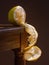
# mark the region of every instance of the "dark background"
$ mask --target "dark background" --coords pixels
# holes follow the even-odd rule
[[[39,1],[39,0],[34,1],[32,0],[0,0],[0,23],[9,23],[8,20],[8,11],[13,7],[17,5],[21,5],[25,10],[27,15],[26,20],[26,21],[34,26],[37,30],[39,34],[38,40],[36,45],[37,45],[41,48],[42,52],[42,56],[39,58],[40,59],[34,62],[27,62],[27,65],[49,65],[49,2],[46,0],[42,1],[44,0]],[[12,51],[8,51],[4,52],[0,52],[0,65],[14,65],[14,56]]]

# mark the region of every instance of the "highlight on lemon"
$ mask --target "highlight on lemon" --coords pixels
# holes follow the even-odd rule
[[[36,60],[41,56],[42,52],[40,48],[36,46],[32,46],[34,47],[26,48],[24,54],[24,59],[27,61],[35,61]]]

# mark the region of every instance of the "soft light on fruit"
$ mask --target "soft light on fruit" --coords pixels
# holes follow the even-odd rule
[[[14,7],[9,11],[8,16],[8,20],[13,23],[18,23],[16,24],[21,25],[25,23],[26,18],[26,14],[24,9],[20,6],[16,6]]]
[[[32,46],[34,47],[29,48],[28,47],[24,53],[24,59],[28,61],[34,61],[38,59],[40,57],[42,52],[40,48],[36,46]]]

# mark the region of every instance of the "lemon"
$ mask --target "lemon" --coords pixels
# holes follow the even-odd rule
[[[19,25],[24,24],[24,23],[26,19],[26,14],[24,9],[20,6],[16,6],[14,7],[9,11],[8,16],[8,20],[12,23],[17,23]]]
[[[38,36],[38,32],[36,31],[35,27],[27,23],[24,24],[25,30],[30,36],[28,38],[29,45],[31,45],[32,46],[33,44],[34,46],[37,41]]]
[[[38,35],[38,34],[34,26],[31,25],[27,23],[24,24],[25,30],[26,32],[31,35],[36,37],[37,39]]]
[[[28,61],[32,61],[36,60],[40,57],[42,52],[40,48],[36,46],[32,46],[34,47],[27,48],[24,53],[24,59]]]

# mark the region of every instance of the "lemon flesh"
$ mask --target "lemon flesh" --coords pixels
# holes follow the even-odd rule
[[[32,61],[36,60],[40,57],[42,52],[40,48],[36,46],[34,46],[32,47],[28,49],[27,48],[24,54],[24,59],[28,61]]]
[[[23,25],[25,21],[26,17],[26,14],[24,9],[20,6],[16,6],[14,7],[9,11],[8,16],[8,20],[12,23],[17,23],[19,25]]]
[[[25,30],[28,34],[30,34],[29,38],[28,36],[29,47],[31,45],[32,46],[33,44],[34,46],[37,41],[38,36],[38,32],[36,31],[35,27],[29,24],[26,23],[24,24]]]

